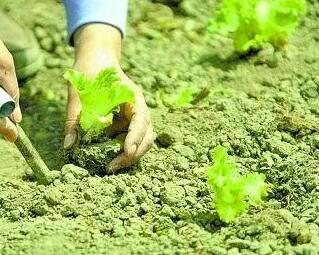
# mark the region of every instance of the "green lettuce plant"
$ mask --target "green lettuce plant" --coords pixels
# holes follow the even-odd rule
[[[194,99],[195,95],[196,95],[197,91],[195,87],[187,87],[180,90],[176,91],[176,93],[177,94],[168,96],[168,95],[161,94],[161,97],[164,103],[170,107],[175,108],[182,108],[191,105],[191,103]]]
[[[80,120],[80,126],[84,131],[99,135],[104,129],[112,124],[113,116],[114,112],[119,112],[121,104],[129,102],[134,104],[134,93],[128,87],[121,83],[116,71],[115,68],[107,68],[100,71],[95,78],[90,78],[83,73],[73,70],[68,70],[64,76],[78,93],[81,101],[82,108]]]
[[[300,19],[306,12],[306,4],[305,0],[222,0],[219,8],[216,12],[213,18],[210,19],[208,28],[208,32],[213,34],[218,33],[232,38],[234,43],[235,50],[243,54],[248,52],[251,50],[258,50],[262,48],[263,44],[267,42],[272,44],[276,47],[281,47],[286,44],[288,37],[295,29],[299,23]]]
[[[232,221],[246,210],[249,205],[260,205],[262,202],[262,198],[267,195],[268,185],[264,182],[265,178],[264,174],[255,173],[251,173],[244,176],[240,175],[234,163],[230,161],[226,149],[220,146],[214,150],[213,156],[215,163],[206,169],[206,173],[208,180],[209,187],[214,191],[214,201],[216,210],[222,220],[227,223]]]
[[[208,87],[204,87],[200,88],[194,86],[191,86],[183,88],[179,89],[176,89],[175,93],[173,95],[171,94],[164,94],[164,92],[163,91],[159,91],[158,96],[160,100],[164,103],[164,105],[170,108],[177,109],[187,107],[189,107],[196,104],[201,101],[205,98],[210,94],[210,90]]]

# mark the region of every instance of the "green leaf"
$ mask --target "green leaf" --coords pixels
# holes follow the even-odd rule
[[[206,172],[208,179],[208,183],[212,185],[212,186],[221,187],[227,183],[235,182],[238,177],[238,174],[235,166],[229,159],[227,154],[227,150],[223,147],[219,146],[215,148],[214,155],[214,160],[215,162],[213,166],[207,168]]]
[[[244,200],[244,195],[238,187],[229,186],[225,186],[225,187],[219,189],[218,188],[216,193],[215,194],[215,201],[216,209],[220,217],[224,222],[228,223],[232,221],[239,215],[243,213],[247,208],[247,203],[243,202]]]
[[[241,184],[243,187],[244,193],[249,199],[253,204],[260,204],[262,201],[262,197],[264,197],[267,195],[268,185],[264,182],[265,178],[266,177],[262,174],[256,173],[251,173],[244,177]]]
[[[84,73],[75,71],[70,69],[69,71],[68,69],[64,75],[64,78],[70,82],[73,86],[76,86],[76,89],[79,90],[83,90],[85,86],[91,82],[86,76]]]
[[[196,88],[194,87],[189,87],[179,90],[175,96],[166,96],[162,95],[162,98],[164,102],[165,103],[169,106],[175,108],[181,108],[190,105],[194,99],[196,93],[198,92]]]
[[[100,71],[95,78],[92,79],[88,77],[83,73],[72,70],[68,70],[64,76],[71,84],[78,93],[81,101],[82,107],[80,122],[81,126],[85,132],[93,132],[96,134],[100,134],[104,129],[112,124],[113,117],[113,113],[119,111],[119,107],[121,104],[129,102],[134,104],[134,93],[126,86],[121,83],[116,71],[115,68],[108,68]]]
[[[250,49],[260,50],[265,42],[271,43],[276,47],[281,47],[286,43],[289,36],[295,29],[298,25],[302,16],[306,13],[306,4],[305,0],[222,0],[219,8],[216,12],[213,18],[210,19],[208,27],[208,32],[212,34],[218,33],[229,37],[233,39],[235,50],[241,53],[247,53]]]
[[[219,146],[215,148],[213,156],[214,158],[214,164],[206,169],[206,172],[208,184],[214,192],[214,201],[216,208],[216,210],[222,220],[226,222],[230,222],[245,211],[249,205],[257,205],[262,203],[262,198],[267,195],[268,186],[264,181],[266,176],[256,173],[252,173],[242,177],[238,172],[234,163],[229,158],[227,151],[224,147]]]

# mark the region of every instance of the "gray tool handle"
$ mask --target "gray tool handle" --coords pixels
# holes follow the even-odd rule
[[[15,108],[15,102],[11,96],[1,87],[0,88],[0,118],[2,118],[9,117],[13,112]]]

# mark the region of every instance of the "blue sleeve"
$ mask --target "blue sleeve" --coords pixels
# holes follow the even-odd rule
[[[128,4],[128,0],[64,0],[64,3],[66,11],[68,24],[68,42],[73,45],[73,35],[76,30],[80,27],[86,24],[93,23],[102,23],[110,25],[118,29],[121,33],[123,38],[125,33],[126,23]]]

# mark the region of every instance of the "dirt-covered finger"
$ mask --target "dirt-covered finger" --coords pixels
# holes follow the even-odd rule
[[[67,114],[67,119],[70,120],[76,120],[78,119],[81,112],[81,103],[80,98],[78,94],[75,89],[71,86],[69,86],[68,89],[68,95]]]
[[[132,165],[134,160],[132,159],[134,158],[128,158],[126,154],[124,152],[122,153],[114,159],[113,160],[107,167],[106,165],[106,169],[108,173],[113,173],[123,168],[124,168],[128,167]]]
[[[136,153],[135,153],[133,162],[135,162],[139,160],[153,145],[154,141],[154,135],[153,130],[151,125],[150,125],[147,130],[147,132],[143,140],[140,145],[137,149]]]
[[[131,156],[129,156],[124,152],[122,153],[113,160],[106,168],[109,173],[113,173],[119,170],[120,169],[128,167],[132,165],[136,162],[152,147],[154,139],[153,130],[151,125],[149,125],[147,129],[146,135],[144,137],[140,145],[136,150],[135,154]]]
[[[65,133],[64,148],[67,149],[71,148],[77,141],[78,139],[78,128],[81,110],[81,106],[80,99],[76,91],[70,86],[69,85],[68,98],[67,115],[67,119],[65,125]]]
[[[64,148],[67,149],[68,149],[75,145],[78,140],[78,121],[76,120],[67,120],[66,123],[65,127],[65,131]]]
[[[15,125],[11,122],[9,118],[0,118],[0,134],[2,134],[7,141],[11,142],[15,142],[18,136],[18,132]]]
[[[140,145],[142,141],[146,134],[148,128],[150,124],[150,118],[149,114],[143,111],[142,112],[138,112],[133,115],[129,128],[124,147],[124,151],[128,157],[133,157],[136,152],[137,149]]]

